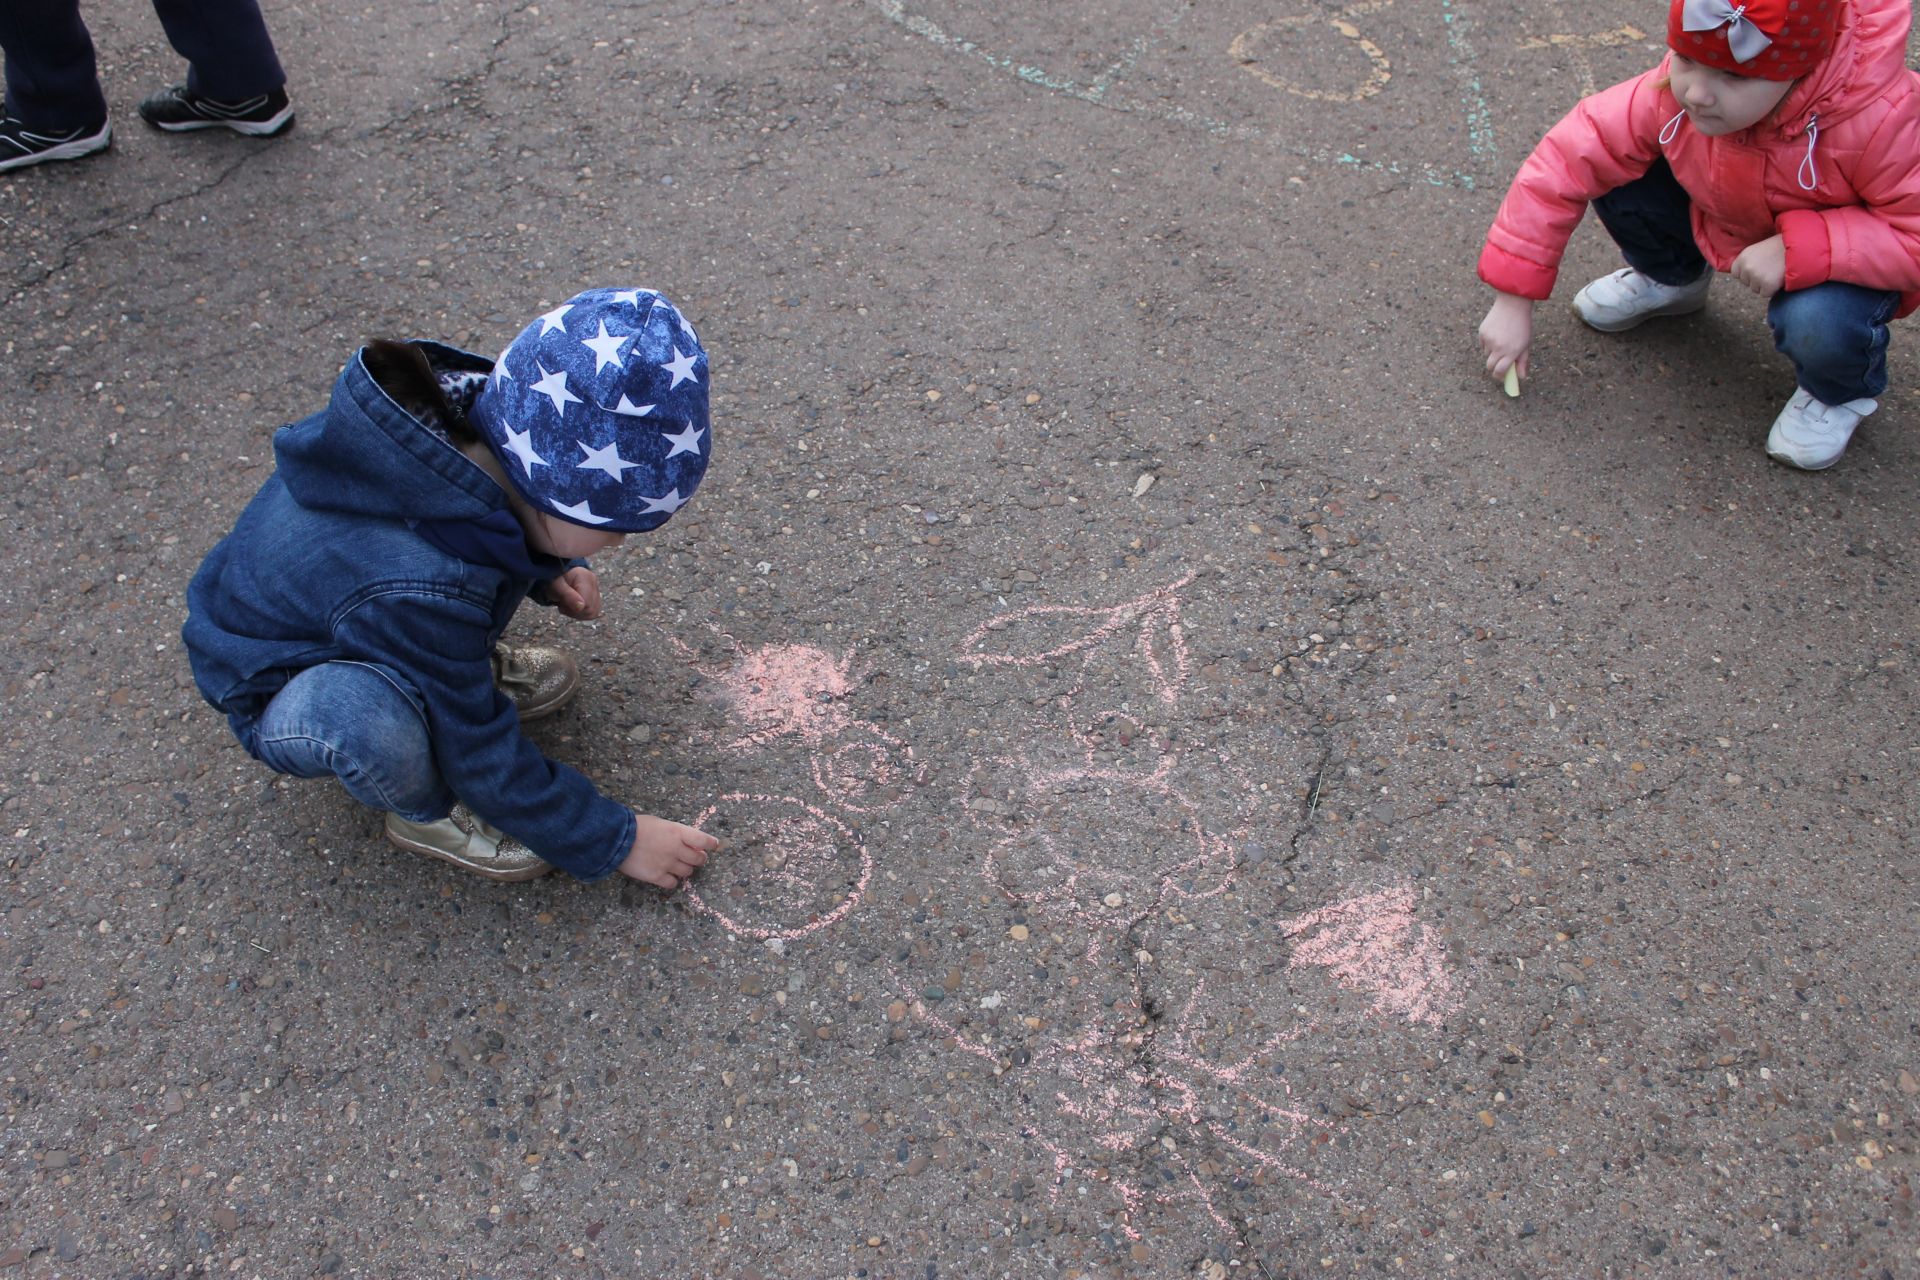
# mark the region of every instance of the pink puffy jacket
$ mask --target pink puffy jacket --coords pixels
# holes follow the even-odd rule
[[[1496,216],[1478,265],[1479,277],[1499,291],[1537,300],[1550,296],[1568,240],[1591,200],[1644,174],[1662,154],[1691,198],[1695,242],[1714,268],[1725,272],[1743,249],[1778,232],[1786,246],[1785,288],[1794,291],[1833,279],[1902,293],[1898,316],[1920,308],[1920,75],[1905,65],[1911,0],[1850,0],[1828,59],[1794,85],[1768,119],[1741,133],[1707,138],[1691,128],[1665,82],[1667,64],[1583,100],[1546,135],[1520,169]]]

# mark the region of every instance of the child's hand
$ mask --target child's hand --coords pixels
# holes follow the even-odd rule
[[[1531,341],[1533,302],[1529,299],[1505,293],[1497,293],[1496,300],[1479,327],[1478,334],[1480,346],[1487,356],[1486,367],[1492,377],[1501,378],[1511,366],[1523,377],[1528,374],[1528,353]]]
[[[693,827],[644,814],[636,814],[636,833],[631,850],[618,869],[624,875],[671,892],[679,888],[691,874],[706,863],[709,855],[721,848],[718,839]]]
[[[593,620],[601,616],[602,608],[597,576],[590,568],[572,567],[549,583],[549,592],[561,613],[578,620]]]
[[[1737,281],[1759,296],[1770,297],[1783,287],[1786,267],[1784,237],[1777,234],[1746,247],[1731,264],[1730,272]]]

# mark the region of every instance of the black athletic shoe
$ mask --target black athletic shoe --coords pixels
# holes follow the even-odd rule
[[[12,170],[47,161],[76,159],[106,150],[111,144],[111,125],[104,119],[97,124],[61,131],[32,131],[20,120],[0,111],[0,171]]]
[[[165,131],[183,131],[221,127],[249,136],[274,136],[290,126],[295,118],[287,94],[281,89],[234,102],[218,101],[190,91],[183,85],[173,85],[148,96],[138,105],[138,113],[149,124]]]

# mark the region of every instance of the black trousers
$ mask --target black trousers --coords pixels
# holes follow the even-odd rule
[[[0,0],[0,50],[4,50],[6,112],[38,130],[53,132],[101,123],[107,116],[106,102],[97,74],[93,43],[79,13],[79,0]],[[256,0],[152,0],[170,44],[189,62],[188,89],[222,101],[238,101],[283,87],[285,79]]]

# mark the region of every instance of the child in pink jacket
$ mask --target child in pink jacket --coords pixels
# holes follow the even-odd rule
[[[1766,451],[1781,462],[1813,471],[1833,464],[1885,389],[1888,322],[1920,307],[1920,77],[1904,63],[1911,0],[1671,0],[1667,60],[1647,73],[1583,100],[1549,132],[1521,167],[1490,229],[1477,272],[1499,294],[1478,332],[1491,374],[1527,373],[1534,301],[1549,297],[1566,244],[1590,201],[1629,265],[1582,288],[1573,305],[1586,324],[1608,333],[1629,329],[1652,317],[1692,313],[1704,307],[1714,271],[1724,271],[1769,302],[1768,318],[1777,348],[1793,362],[1799,388],[1773,423]]]

